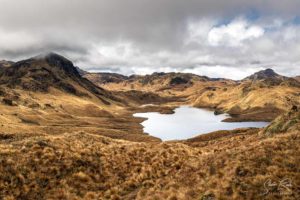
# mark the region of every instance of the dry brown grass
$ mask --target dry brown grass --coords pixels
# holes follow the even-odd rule
[[[82,132],[61,134],[56,136],[47,136],[19,137],[15,135],[2,134],[0,138],[0,196],[5,199],[127,199],[262,199],[299,199],[300,163],[299,131],[295,131],[270,137],[265,137],[253,132],[245,130],[229,136],[226,134],[218,138],[206,136],[205,140],[196,141],[161,143],[138,143],[112,139]],[[279,182],[285,178],[290,179],[292,183],[291,192],[282,196],[278,190],[283,188],[273,188],[272,192],[264,194],[268,188],[263,185],[270,179]]]

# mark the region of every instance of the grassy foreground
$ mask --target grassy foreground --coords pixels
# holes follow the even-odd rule
[[[200,136],[191,140],[176,142],[133,142],[122,140],[117,140],[84,132],[66,133],[53,136],[22,136],[15,134],[0,134],[0,198],[5,200],[16,199],[170,199],[299,199],[300,170],[300,136],[298,130],[289,129],[286,133],[266,134],[258,129],[241,129],[233,132],[227,131]]]

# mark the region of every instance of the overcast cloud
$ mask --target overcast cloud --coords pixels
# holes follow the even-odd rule
[[[14,61],[50,51],[58,52],[72,60],[77,66],[90,71],[108,71],[129,74],[137,73],[144,74],[160,71],[166,71],[190,72],[213,77],[224,77],[236,79],[242,78],[256,71],[269,67],[285,75],[291,76],[300,75],[300,0],[292,0],[277,1],[271,0],[229,0],[223,1],[215,0],[56,0],[0,0],[0,59],[14,60]]]

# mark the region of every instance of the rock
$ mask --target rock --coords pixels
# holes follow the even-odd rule
[[[292,111],[297,112],[298,111],[298,107],[295,105],[293,105],[292,110]]]
[[[219,115],[225,113],[223,111],[219,110],[215,110],[214,113],[214,115]]]
[[[3,98],[2,102],[5,104],[10,106],[14,106],[15,104],[12,99],[4,98]]]
[[[185,84],[189,83],[189,80],[187,80],[181,77],[175,77],[170,80],[170,85],[174,85]]]

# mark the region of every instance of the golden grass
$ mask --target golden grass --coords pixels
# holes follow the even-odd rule
[[[82,132],[61,134],[56,136],[46,136],[18,137],[14,135],[2,135],[0,153],[0,196],[4,199],[137,199],[272,199],[299,199],[300,167],[300,139],[299,132],[295,131],[270,137],[262,137],[256,132],[246,130],[236,134],[226,135],[222,137],[197,141],[176,142],[154,143],[138,143],[112,139]],[[288,177],[292,182],[291,193],[282,196],[277,189],[264,195],[266,189],[264,185],[267,180],[279,181]]]

